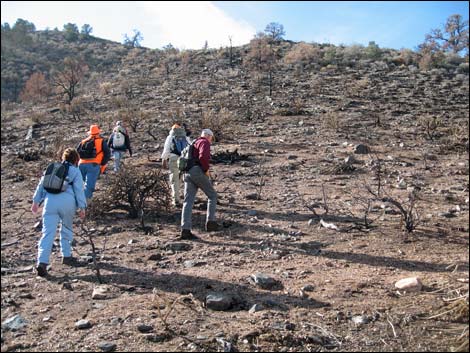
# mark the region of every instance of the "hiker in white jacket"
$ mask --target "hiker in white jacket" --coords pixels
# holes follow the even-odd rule
[[[188,145],[191,143],[187,130],[178,123],[175,123],[169,133],[166,139],[162,155],[162,163],[164,168],[168,168],[170,172],[170,182],[172,193],[172,205],[176,207],[181,205],[180,198],[180,187],[181,183],[180,174],[177,164],[178,157],[181,155],[181,151]]]

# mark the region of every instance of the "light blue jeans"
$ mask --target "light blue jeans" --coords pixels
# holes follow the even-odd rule
[[[113,150],[114,162],[114,170],[115,172],[119,171],[120,167],[120,162],[122,157],[125,151]]]
[[[73,238],[73,220],[76,210],[76,204],[75,197],[69,193],[63,192],[59,194],[51,194],[49,193],[45,200],[42,216],[43,220],[42,236],[38,244],[38,263],[42,263],[49,264],[49,258],[51,253],[58,224],[60,223],[60,244],[62,257],[68,257],[72,255],[72,250],[71,246]]]
[[[83,180],[85,183],[85,196],[87,199],[91,198],[95,189],[96,183],[99,177],[100,173],[100,165],[96,163],[86,163],[78,165],[81,172]]]
[[[199,166],[194,166],[189,172],[184,174],[184,180],[185,184],[184,191],[184,201],[182,211],[181,228],[191,230],[192,224],[192,210],[197,192],[199,188],[205,193],[208,198],[206,222],[209,221],[215,221],[215,217],[217,198],[217,193],[213,187],[211,180],[207,177]]]

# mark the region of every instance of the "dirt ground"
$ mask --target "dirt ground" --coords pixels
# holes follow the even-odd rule
[[[152,230],[147,234],[140,230],[138,220],[131,220],[123,213],[115,212],[88,226],[96,228],[95,242],[98,249],[100,273],[107,290],[105,299],[92,299],[93,289],[99,284],[92,264],[79,268],[68,268],[61,264],[57,245],[52,252],[50,274],[47,278],[36,277],[33,270],[40,233],[32,229],[36,219],[29,211],[32,195],[40,174],[37,160],[30,163],[2,152],[2,245],[1,310],[2,322],[18,313],[27,323],[22,329],[8,330],[2,325],[2,351],[202,351],[448,351],[458,346],[460,334],[468,332],[468,311],[462,318],[450,310],[446,301],[468,292],[469,249],[468,174],[468,155],[464,153],[438,154],[425,139],[392,122],[376,127],[365,123],[360,130],[370,138],[326,131],[316,119],[303,116],[277,117],[264,122],[248,124],[238,141],[214,143],[214,153],[237,150],[247,159],[230,164],[218,163],[212,167],[216,175],[215,187],[219,194],[217,217],[226,227],[221,231],[209,234],[203,231],[206,201],[200,191],[193,215],[194,229],[201,241],[178,241],[180,210],[173,209],[171,214],[147,221]],[[389,204],[377,201],[372,203],[369,228],[363,224],[364,208],[359,201],[368,195],[363,186],[376,187],[378,181],[372,168],[377,158],[382,161],[384,189],[406,207],[410,190],[418,188],[420,196],[416,206],[421,220],[413,232],[406,232],[399,211]],[[215,292],[234,297],[232,307],[223,311],[209,309],[204,305],[207,295]],[[421,291],[408,293],[394,289],[396,280],[418,276],[424,285]],[[255,273],[264,273],[279,281],[281,285],[270,290],[257,287],[250,278]],[[87,255],[92,250],[76,225],[75,257]],[[147,156],[136,147],[136,157],[124,161],[129,167],[148,163]],[[357,143],[366,143],[372,151],[368,154],[353,154]],[[340,169],[346,156],[354,156],[354,170]],[[82,319],[89,320],[91,328],[77,329],[75,323]],[[108,179],[105,175],[97,184],[97,195]],[[320,226],[320,219],[339,228],[331,229]],[[405,180],[407,187],[398,188],[399,179]]]

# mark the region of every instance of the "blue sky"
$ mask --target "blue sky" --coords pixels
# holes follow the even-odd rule
[[[286,33],[285,40],[351,45],[356,44],[368,45],[369,41],[374,41],[382,48],[403,48],[416,49],[417,45],[423,42],[426,34],[433,28],[442,28],[449,16],[457,13],[468,21],[469,5],[467,1],[309,1],[168,1],[122,1],[116,2],[94,1],[1,1],[1,22],[12,25],[20,18],[33,22],[39,30],[56,27],[60,29],[67,23],[75,23],[80,29],[83,24],[90,24],[93,29],[92,35],[122,43],[125,34],[132,35],[134,28],[143,34],[142,46],[153,48],[160,48],[169,43],[181,49],[201,49],[207,40],[209,47],[227,46],[231,37],[235,46],[248,43],[257,32],[263,31],[268,23],[275,22],[282,24]]]

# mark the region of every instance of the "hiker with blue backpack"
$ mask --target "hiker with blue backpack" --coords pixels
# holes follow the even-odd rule
[[[127,149],[131,158],[132,156],[132,149],[131,149],[129,136],[126,129],[122,125],[121,121],[117,121],[116,125],[111,135],[108,140],[108,146],[111,150],[114,157],[114,171],[118,172],[120,168],[120,162],[122,157]]]
[[[168,168],[170,173],[169,175],[169,179],[171,187],[172,197],[172,205],[176,207],[181,205],[180,198],[180,187],[181,183],[180,172],[177,165],[177,161],[183,149],[191,143],[191,141],[188,135],[188,130],[186,129],[184,124],[175,123],[172,127],[165,141],[164,148],[161,156],[162,160],[162,164],[164,168]]]
[[[73,230],[72,228],[74,216],[78,210],[81,219],[85,219],[85,209],[87,206],[81,172],[78,168],[79,156],[75,148],[68,148],[63,152],[62,159],[62,163],[57,162],[49,164],[34,193],[31,211],[35,214],[38,212],[40,204],[44,201],[44,207],[42,213],[42,236],[38,244],[38,254],[36,270],[39,276],[44,277],[47,275],[47,269],[58,224],[60,223],[60,245],[62,257],[62,263],[71,266],[79,266],[80,264],[72,256],[72,250],[71,246],[73,238]]]

